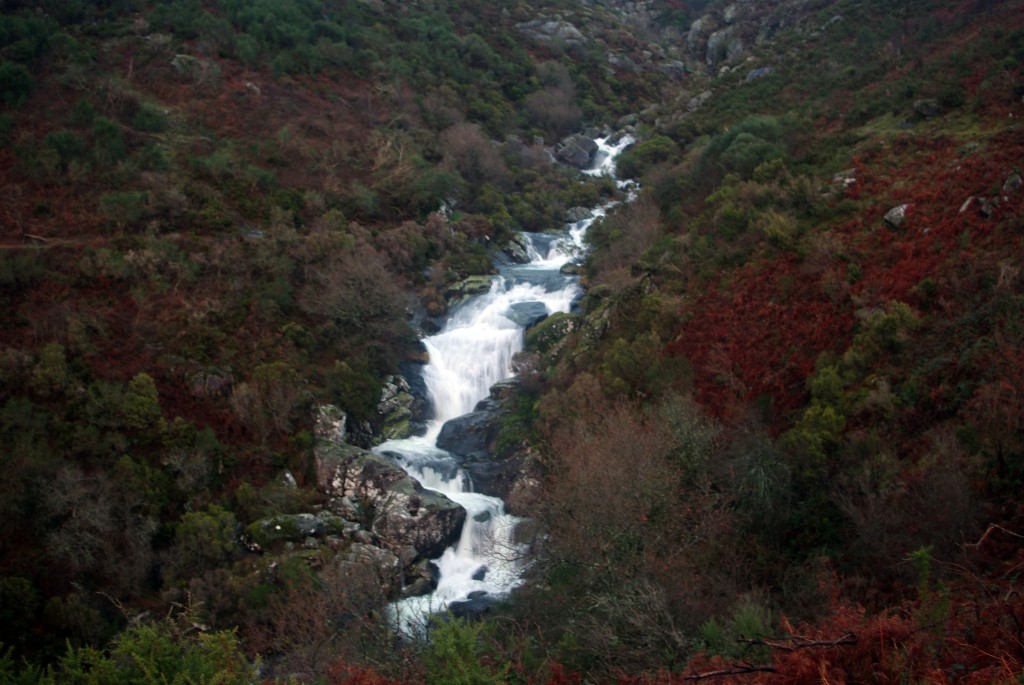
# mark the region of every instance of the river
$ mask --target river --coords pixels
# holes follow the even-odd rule
[[[500,266],[489,292],[463,302],[451,313],[440,332],[421,341],[429,352],[429,361],[422,373],[434,415],[424,436],[386,442],[373,450],[392,459],[425,487],[440,492],[464,507],[468,513],[459,541],[434,561],[438,570],[437,588],[428,595],[403,599],[388,606],[393,622],[402,634],[422,634],[428,617],[458,603],[489,602],[505,596],[522,582],[522,573],[528,562],[527,550],[513,539],[519,519],[506,513],[503,500],[473,491],[472,483],[453,455],[435,446],[443,423],[473,411],[478,402],[488,396],[492,385],[512,376],[512,359],[524,345],[524,328],[517,313],[543,309],[549,314],[569,311],[582,292],[578,277],[562,275],[559,268],[582,255],[586,230],[617,202],[608,202],[594,209],[591,217],[565,226],[559,234],[524,234],[529,242],[529,264]],[[613,176],[615,156],[634,140],[629,136],[599,138],[594,168],[582,173]]]

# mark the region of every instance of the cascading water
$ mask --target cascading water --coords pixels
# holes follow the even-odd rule
[[[467,516],[459,542],[434,561],[438,569],[438,583],[434,592],[426,596],[406,598],[390,605],[393,620],[402,634],[421,634],[429,614],[441,612],[454,602],[488,601],[504,596],[520,583],[527,550],[515,541],[514,532],[520,519],[505,513],[502,500],[472,491],[472,484],[454,456],[435,445],[444,422],[469,413],[486,396],[493,384],[512,376],[512,357],[523,348],[524,328],[516,311],[539,311],[541,307],[548,314],[568,311],[581,292],[577,277],[562,275],[559,268],[581,255],[586,229],[615,203],[595,207],[591,218],[568,225],[566,233],[558,237],[528,234],[530,263],[500,267],[489,292],[463,303],[452,314],[440,332],[423,340],[430,360],[422,373],[435,414],[424,436],[385,442],[374,450],[394,460],[425,487],[440,492],[467,509]],[[613,176],[615,156],[633,141],[630,136],[622,136],[611,145],[607,137],[596,141],[599,147],[594,168],[584,173]]]

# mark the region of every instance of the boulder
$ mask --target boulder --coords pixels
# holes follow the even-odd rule
[[[524,244],[525,238],[517,234],[514,238],[507,243],[502,252],[508,257],[509,261],[515,264],[524,264],[530,261]]]
[[[688,101],[686,106],[687,110],[692,112],[699,108],[712,97],[712,91],[705,91],[692,98]]]
[[[1002,187],[1002,192],[1005,194],[1020,192],[1024,183],[1022,183],[1022,178],[1020,173],[1014,172],[1008,176]]]
[[[556,158],[565,163],[580,169],[586,169],[591,166],[594,154],[598,149],[598,145],[592,138],[582,135],[576,134],[563,139],[556,150]]]
[[[323,428],[318,421],[314,451],[314,463],[318,489],[329,497],[328,509],[339,514],[353,509],[353,503],[358,502],[365,524],[384,546],[394,549],[411,546],[423,557],[433,558],[441,555],[445,549],[458,539],[466,514],[461,506],[439,493],[425,489],[401,469],[383,457],[357,447],[322,437],[332,432],[328,421]]]
[[[763,77],[770,75],[773,71],[772,67],[759,67],[749,71],[745,79],[745,82],[750,82]]]
[[[940,109],[938,101],[930,98],[920,99],[914,101],[912,106],[914,113],[919,117],[923,119],[930,119],[939,115]]]
[[[466,600],[462,600],[451,602],[448,606],[448,610],[453,618],[465,620],[479,620],[490,612],[490,609],[498,599],[485,591],[476,591],[469,594]]]
[[[527,332],[525,345],[526,351],[535,351],[544,354],[550,353],[556,350],[567,335],[579,326],[579,317],[572,314],[559,313],[549,317]]]
[[[566,211],[565,216],[567,223],[576,223],[580,221],[586,220],[592,217],[593,213],[592,209],[585,207],[573,207]]]
[[[884,216],[883,220],[887,226],[894,230],[901,228],[905,224],[910,204],[902,204],[890,209]]]
[[[583,274],[583,269],[580,265],[573,263],[565,263],[559,270],[560,275],[573,276],[577,276]]]
[[[404,576],[400,560],[392,551],[371,545],[354,542],[347,550],[336,557],[334,562],[342,573],[350,580],[348,584],[351,588],[361,590],[362,594],[382,598],[394,596],[400,589],[403,583]]]
[[[440,448],[462,458],[479,459],[489,459],[493,447],[496,442],[504,412],[500,402],[488,398],[478,403],[474,411],[446,422],[439,433],[436,444]]]
[[[509,310],[504,313],[506,317],[515,323],[525,328],[531,327],[548,317],[548,310],[544,303],[537,301],[532,302],[525,302],[515,303],[510,306]]]

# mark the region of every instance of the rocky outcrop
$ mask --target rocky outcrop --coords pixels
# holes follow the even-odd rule
[[[329,512],[315,513],[281,514],[261,519],[248,526],[245,531],[245,537],[253,551],[263,551],[280,542],[303,543],[305,547],[313,548],[318,547],[322,541],[328,537],[352,537],[360,527],[358,523],[350,521]]]
[[[386,439],[403,439],[415,434],[422,434],[426,427],[420,422],[414,423],[414,418],[417,412],[422,416],[423,408],[417,408],[417,398],[412,394],[409,382],[401,375],[387,376],[381,391],[381,397],[377,407],[378,414],[381,418],[381,434]]]
[[[582,46],[586,41],[585,37],[572,23],[558,19],[538,19],[517,24],[516,28],[537,42],[548,44],[560,44],[570,47]]]
[[[445,294],[446,300],[458,300],[465,297],[482,294],[490,290],[492,283],[492,277],[488,275],[472,275],[447,287]]]
[[[458,539],[466,514],[462,507],[441,494],[425,489],[401,469],[382,457],[332,438],[338,434],[336,422],[329,420],[334,412],[321,410],[320,415],[326,420],[318,422],[314,452],[316,479],[319,490],[328,496],[328,509],[342,518],[361,521],[365,529],[384,546],[391,549],[414,548],[420,557],[435,558]]]

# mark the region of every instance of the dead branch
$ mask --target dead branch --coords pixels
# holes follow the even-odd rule
[[[778,651],[791,652],[801,649],[817,647],[831,647],[857,645],[857,639],[854,633],[850,632],[834,640],[813,640],[800,636],[792,636],[783,638],[750,639],[738,638],[737,642],[753,645],[762,645]]]
[[[689,675],[683,677],[683,680],[692,681],[698,681],[713,678],[762,672],[775,673],[776,669],[774,667],[765,665],[739,664],[735,664],[728,668],[702,673],[697,673]]]

